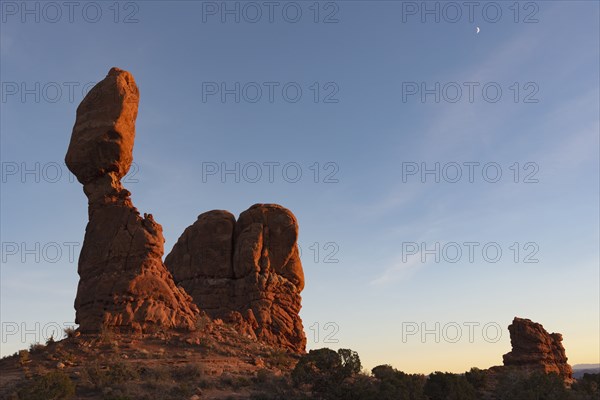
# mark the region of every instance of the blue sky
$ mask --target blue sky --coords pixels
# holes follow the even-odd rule
[[[464,6],[460,19],[448,3],[438,2],[439,16],[420,13],[436,7],[436,2],[366,1],[278,2],[271,22],[264,2],[238,2],[240,23],[222,10],[236,8],[236,2],[144,1],[119,3],[101,2],[80,2],[71,15],[36,2],[4,2],[2,6],[1,55],[2,258],[0,306],[2,326],[2,356],[41,339],[53,326],[74,320],[73,304],[77,282],[77,256],[87,220],[87,199],[62,164],[83,89],[102,79],[113,65],[131,71],[141,91],[133,172],[124,182],[140,212],[151,212],[164,229],[166,254],[180,235],[204,210],[227,209],[237,215],[256,202],[280,203],[293,211],[300,222],[300,242],[306,278],[302,312],[309,348],[348,347],[358,351],[366,367],[387,363],[408,372],[455,371],[500,364],[511,346],[506,328],[514,316],[530,318],[561,334],[571,363],[600,363],[599,254],[599,3],[588,1],[479,2],[471,22]],[[238,82],[240,99],[207,90],[222,87],[234,91]],[[423,168],[434,169],[438,164],[440,177],[419,174]],[[440,341],[431,333],[421,337],[422,328],[435,331],[438,322]],[[439,92],[421,97],[421,89],[435,90],[439,82]],[[221,168],[235,170],[237,162],[240,172],[221,175]],[[257,7],[261,9],[262,17],[252,24]],[[466,243],[475,243],[472,261]],[[438,246],[439,263],[430,251]],[[458,165],[463,175],[453,182]],[[457,325],[463,334],[455,341]],[[469,164],[475,173],[469,182]]]

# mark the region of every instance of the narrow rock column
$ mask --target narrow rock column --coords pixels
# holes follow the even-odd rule
[[[162,328],[194,329],[198,310],[187,293],[176,286],[171,275],[162,262],[164,240],[161,227],[149,214],[142,217],[131,202],[130,192],[123,187],[120,180],[128,172],[131,165],[139,98],[139,92],[133,77],[129,72],[113,67],[107,76],[89,92],[78,107],[76,119],[65,161],[69,169],[84,186],[84,192],[88,198],[89,218],[78,266],[80,279],[75,303],[76,322],[82,332],[98,332],[104,327],[125,331],[150,332]]]

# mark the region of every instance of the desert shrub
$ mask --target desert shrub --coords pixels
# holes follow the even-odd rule
[[[423,393],[426,380],[425,375],[409,374],[397,370],[388,365],[381,365],[372,369],[372,374],[376,380],[375,385],[376,385],[377,399],[386,400],[398,399],[403,400],[427,400]]]
[[[278,398],[289,400],[295,399],[295,397],[290,397],[295,391],[291,384],[290,380],[285,376],[281,375],[277,376],[271,371],[267,369],[261,369],[257,371],[256,376],[252,378],[255,390],[257,391],[251,399],[280,399]]]
[[[224,386],[229,387],[233,386],[234,382],[234,378],[231,374],[227,373],[225,373],[221,375],[219,379],[220,384]]]
[[[577,394],[577,399],[598,399],[600,392],[600,374],[596,373],[595,374],[585,373],[582,378],[578,379],[576,383],[574,383],[572,387],[573,391]]]
[[[76,331],[75,327],[68,327],[64,329],[64,334],[65,332],[66,337],[70,338],[75,337],[76,333]]]
[[[261,369],[259,370],[258,370],[254,379],[256,383],[263,384],[268,382],[273,378],[273,374],[267,369]]]
[[[139,378],[139,373],[130,366],[122,362],[116,362],[108,365],[104,368],[97,362],[93,362],[84,369],[84,373],[82,377],[90,383],[94,388],[101,389],[133,380]]]
[[[171,397],[169,398],[178,399],[186,399],[193,395],[195,391],[195,390],[194,386],[189,383],[180,383],[170,389],[169,393]]]
[[[330,395],[330,399],[349,400],[388,400],[384,397],[382,397],[378,387],[374,379],[364,374],[358,374],[349,379],[348,379],[336,388],[332,388]]]
[[[571,398],[571,395],[564,385],[562,378],[555,374],[547,374],[540,372],[530,374],[526,373],[508,372],[501,376],[495,390],[495,395],[498,400],[563,400]]]
[[[243,376],[239,376],[239,377],[234,378],[232,386],[235,390],[239,390],[243,387],[247,387],[251,385],[251,382],[249,378]]]
[[[171,371],[171,377],[176,381],[194,380],[200,378],[203,374],[203,370],[201,366],[195,363],[187,364],[182,367],[173,368]]]
[[[292,379],[297,385],[304,384],[308,384],[320,386],[326,384],[330,381],[332,385],[335,383],[333,379],[337,377],[341,368],[341,360],[338,353],[328,348],[321,348],[323,349],[310,350],[308,354],[304,355],[297,364],[291,374]]]
[[[205,378],[201,378],[195,383],[197,383],[197,387],[204,389],[209,389],[215,387],[214,382],[209,379]]]
[[[381,365],[374,367],[371,371],[372,375],[376,378],[381,381],[388,381],[394,378],[396,374],[397,370],[395,370],[392,366],[385,364],[387,365]]]
[[[19,361],[21,365],[24,365],[30,361],[30,354],[28,350],[20,350],[18,353],[19,357]]]
[[[60,359],[64,361],[73,363],[77,361],[77,356],[72,352],[60,349],[57,349],[55,353],[56,356],[60,357]]]
[[[289,354],[283,350],[274,350],[271,354],[267,356],[267,358],[269,365],[282,369],[287,368],[291,362]]]
[[[129,365],[123,362],[116,362],[108,365],[107,374],[109,379],[114,383],[121,383],[137,379],[139,375],[137,371]]]
[[[139,370],[139,375],[142,380],[149,383],[154,382],[159,382],[170,381],[172,378],[172,373],[169,368],[164,366],[148,367],[143,366]]]
[[[300,386],[306,384],[311,386],[313,391],[321,398],[326,399],[335,399],[342,398],[342,393],[347,391],[347,387],[350,383],[342,384],[345,380],[355,375],[360,371],[361,367],[360,359],[357,353],[348,349],[341,349],[336,352],[327,348],[324,348],[310,351],[299,360],[291,374],[292,379],[296,386]]]
[[[39,343],[32,343],[29,348],[29,352],[33,354],[41,351],[46,347],[43,344]]]
[[[68,375],[61,371],[53,371],[44,375],[35,377],[24,387],[19,390],[17,394],[19,400],[65,400],[72,399],[75,394],[75,386]]]
[[[348,376],[352,375],[357,374],[361,371],[362,367],[360,359],[358,353],[349,349],[339,349],[338,354],[341,360],[341,367],[343,371],[343,375]]]
[[[424,394],[431,400],[476,400],[476,393],[475,389],[464,376],[450,373],[435,372],[429,376],[424,386]]]
[[[241,376],[235,376],[228,373],[224,373],[220,378],[220,382],[223,386],[232,388],[236,391],[243,387],[250,386],[251,382],[248,378]]]
[[[286,390],[266,391],[262,393],[254,393],[248,398],[251,400],[314,400],[315,398],[304,393],[299,393],[292,390],[294,389],[290,389]]]
[[[0,358],[1,359],[15,358],[19,356],[19,352],[16,352],[12,354],[8,354],[1,357]]]
[[[470,371],[465,373],[465,377],[470,384],[476,389],[481,389],[486,387],[487,381],[487,376],[486,372],[478,368],[470,368]]]

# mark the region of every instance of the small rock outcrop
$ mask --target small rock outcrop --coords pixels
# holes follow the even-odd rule
[[[512,351],[503,356],[504,366],[513,366],[533,371],[540,371],[546,373],[556,373],[568,381],[572,380],[572,368],[567,362],[565,350],[562,344],[562,335],[558,333],[548,333],[541,324],[530,321],[532,320],[515,317],[512,323],[508,328],[510,333]]]
[[[231,212],[216,210],[201,214],[195,223],[186,229],[164,262],[174,276],[175,282],[191,294],[196,304],[213,318],[222,318],[232,322],[245,332],[259,340],[298,352],[304,352],[306,341],[299,313],[301,306],[300,292],[304,289],[304,276],[297,245],[298,225],[295,216],[288,210],[276,204],[257,204],[240,214],[237,222]]]
[[[139,92],[133,77],[129,72],[112,67],[106,78],[97,84],[86,96],[77,109],[77,115],[65,161],[69,169],[83,185],[84,192],[88,198],[88,209],[89,219],[79,260],[78,271],[80,278],[75,302],[76,320],[82,332],[97,332],[105,327],[126,331],[148,332],[159,328],[194,329],[198,310],[189,295],[177,287],[162,261],[164,241],[161,225],[155,222],[150,214],[141,216],[130,200],[130,192],[123,187],[120,180],[128,171],[131,165],[139,97]]]

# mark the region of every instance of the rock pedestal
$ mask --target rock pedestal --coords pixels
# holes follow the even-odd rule
[[[77,115],[65,161],[69,169],[83,185],[88,201],[89,219],[79,260],[78,271],[80,278],[75,302],[76,322],[82,332],[97,332],[105,327],[117,330],[146,332],[162,328],[194,329],[198,310],[189,295],[175,285],[171,275],[162,262],[164,240],[161,227],[149,214],[142,217],[131,202],[130,193],[122,185],[120,180],[128,171],[131,165],[139,97],[138,89],[131,73],[113,67],[106,78],[97,84],[86,96],[77,109]]]

